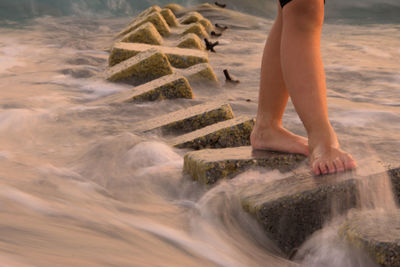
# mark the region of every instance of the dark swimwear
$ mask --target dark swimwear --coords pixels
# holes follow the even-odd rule
[[[280,0],[280,3],[282,8],[287,4],[293,0]],[[325,0],[324,0],[324,4],[325,2]]]

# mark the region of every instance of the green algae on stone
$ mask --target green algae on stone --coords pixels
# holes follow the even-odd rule
[[[253,128],[255,120],[244,116],[217,123],[183,135],[179,136],[168,141],[168,143],[177,148],[185,148],[197,150],[207,148],[216,148],[235,147],[249,145],[250,143],[250,134]]]
[[[190,33],[193,33],[197,35],[201,38],[209,38],[209,36],[206,30],[202,24],[198,22],[196,23],[189,24],[183,31],[182,34],[183,35]]]
[[[160,11],[160,12],[163,17],[170,27],[175,27],[179,25],[179,23],[174,14],[169,8],[165,8]]]
[[[156,117],[152,119],[137,123],[134,127],[135,131],[144,132],[159,130],[164,134],[182,134],[197,130],[212,124],[231,119],[235,116],[229,104],[218,102],[212,102],[194,106]]]
[[[177,46],[177,47],[182,48],[197,49],[201,50],[205,50],[205,46],[203,42],[196,34],[190,33],[185,35],[178,41],[179,43]]]
[[[208,82],[218,84],[218,80],[213,69],[210,64],[206,63],[202,63],[200,64],[194,65],[186,69],[180,71],[184,76],[188,78],[191,83],[196,83],[201,82],[199,83]]]
[[[157,49],[166,55],[172,66],[178,68],[187,68],[194,65],[201,63],[208,63],[208,55],[206,52],[194,49],[188,49],[172,47],[160,46],[154,46],[146,44],[134,43],[128,43],[120,42],[115,44],[111,51],[109,58],[109,65],[112,66],[121,62],[139,53],[153,48]]]
[[[127,34],[136,29],[142,25],[148,22],[151,22],[162,36],[168,36],[171,32],[170,28],[164,18],[160,13],[161,12],[153,12],[148,15],[143,17],[137,18],[134,22],[130,24],[119,33],[118,36],[123,36]]]
[[[277,169],[283,172],[295,169],[300,163],[304,161],[305,155],[281,153],[262,151],[253,151],[250,146],[245,146],[243,147],[217,149],[206,149],[187,153],[184,158],[184,166],[183,171],[191,176],[193,179],[205,184],[212,184],[221,179],[227,178],[231,178],[239,173],[243,172],[252,167],[264,167],[270,169]]]
[[[387,211],[372,210],[368,211],[353,213],[347,221],[342,226],[339,230],[339,234],[352,245],[361,249],[368,253],[380,266],[400,266],[400,212],[396,210]]]
[[[163,39],[157,30],[151,22],[147,22],[128,34],[123,37],[122,42],[143,43],[155,45],[160,45],[163,43]]]
[[[179,20],[181,24],[187,24],[196,23],[205,18],[199,13],[194,11],[195,12],[189,12],[186,14]]]
[[[166,55],[156,49],[149,49],[149,50],[139,53],[135,56],[131,58],[109,68],[105,72],[105,76],[107,80],[117,82],[125,82],[133,84],[139,84],[150,81],[166,75],[174,73]]]
[[[389,176],[391,180],[393,187],[393,191],[398,203],[400,203],[400,168],[396,168],[398,169],[391,169],[389,172]]]
[[[180,12],[181,12],[186,9],[182,6],[178,4],[174,3],[172,3],[165,5],[164,8],[167,8],[171,10],[175,15]]]

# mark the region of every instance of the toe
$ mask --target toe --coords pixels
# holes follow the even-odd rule
[[[318,162],[314,162],[312,165],[312,171],[316,176],[317,174],[317,176],[321,174],[321,171],[319,167],[319,163]]]
[[[334,161],[335,166],[337,171],[340,172],[344,172],[345,169],[343,161],[339,158],[336,158]]]
[[[352,156],[350,154],[346,154],[344,159],[343,160],[345,169],[349,170],[352,169],[356,168],[356,163]]]
[[[319,165],[319,169],[320,169],[322,174],[326,174],[328,173],[328,169],[325,162],[321,162]]]
[[[336,168],[333,162],[332,161],[328,161],[326,164],[326,165],[328,169],[329,173],[334,173],[336,172]]]

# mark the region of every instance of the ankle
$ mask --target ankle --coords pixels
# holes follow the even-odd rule
[[[310,148],[314,148],[318,146],[332,147],[339,148],[339,144],[337,136],[332,126],[328,125],[327,127],[323,128],[322,127],[313,131],[308,133],[309,143]]]

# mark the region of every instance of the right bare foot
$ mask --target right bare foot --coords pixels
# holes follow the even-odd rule
[[[327,134],[331,137],[328,139],[326,134],[323,138],[310,138],[310,158],[309,162],[313,173],[316,175],[321,175],[342,172],[356,168],[356,163],[352,156],[346,152],[340,149],[335,133],[334,133],[332,129],[330,134]]]
[[[262,129],[256,125],[253,130],[250,137],[251,145],[253,149],[260,150],[266,150],[283,152],[292,153],[296,153],[303,154],[307,156],[309,155],[308,142],[306,138],[296,135],[279,126],[275,127],[271,127]]]

